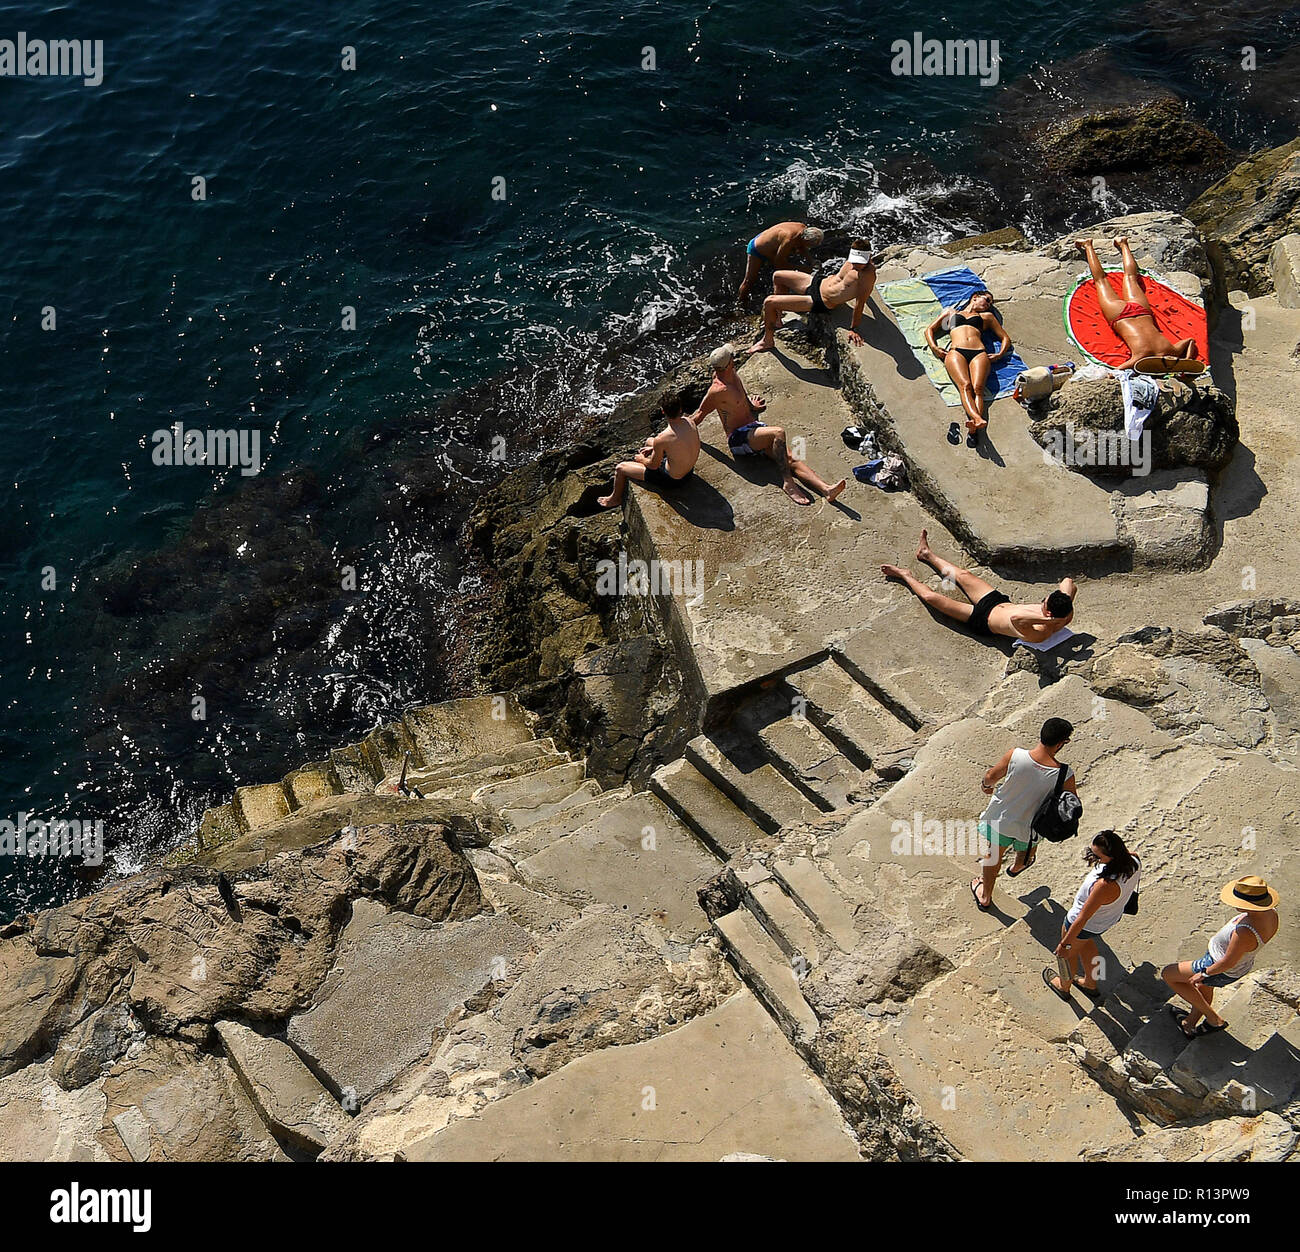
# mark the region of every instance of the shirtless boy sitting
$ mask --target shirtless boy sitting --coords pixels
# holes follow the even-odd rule
[[[728,446],[735,457],[763,454],[773,460],[782,471],[784,490],[797,505],[808,505],[812,501],[799,483],[806,483],[833,502],[846,487],[846,478],[831,486],[816,475],[806,463],[790,456],[784,428],[764,424],[759,415],[766,407],[763,401],[746,393],[736,368],[732,348],[724,345],[710,355],[709,361],[714,371],[714,379],[695,414],[690,418],[698,427],[710,412],[716,411],[727,435]]]
[[[1076,246],[1086,258],[1103,315],[1130,351],[1130,358],[1118,369],[1131,369],[1140,359],[1157,357],[1164,368],[1175,369],[1180,361],[1198,361],[1196,341],[1192,338],[1171,342],[1160,330],[1144,288],[1138,266],[1126,237],[1117,237],[1112,242],[1120,252],[1123,268],[1123,298],[1116,294],[1106,277],[1092,240],[1076,240]]]
[[[774,332],[784,312],[828,312],[850,301],[854,302],[849,338],[854,345],[862,342],[857,330],[865,304],[875,285],[876,269],[872,263],[869,243],[859,240],[852,244],[848,259],[838,271],[829,275],[803,273],[797,270],[779,270],[774,274],[773,294],[765,299],[763,307],[763,333],[750,349],[751,353],[771,350],[775,347]]]
[[[674,489],[693,471],[699,456],[701,444],[697,424],[681,411],[680,400],[665,403],[662,412],[668,424],[660,433],[649,439],[631,461],[616,465],[613,489],[609,494],[597,500],[602,508],[615,508],[622,502],[628,481],[635,481],[662,489]]]
[[[825,237],[820,229],[797,221],[785,221],[767,228],[751,239],[746,246],[747,262],[744,277],[737,293],[737,301],[743,301],[759,275],[763,260],[768,261],[778,270],[785,266],[796,251],[819,245]]]
[[[1043,642],[1072,621],[1077,585],[1068,577],[1039,604],[1011,604],[1007,596],[983,580],[933,553],[929,547],[927,532],[922,530],[917,559],[929,565],[947,581],[954,582],[971,602],[965,603],[935,591],[917,579],[908,571],[892,565],[882,565],[883,575],[902,582],[928,606],[959,622],[967,624],[975,634],[986,636],[998,635],[1034,643]]]

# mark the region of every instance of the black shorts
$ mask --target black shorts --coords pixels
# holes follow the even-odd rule
[[[644,482],[659,489],[679,487],[684,479],[676,479],[661,468],[654,468],[646,467]]]
[[[999,591],[992,590],[975,603],[969,622],[970,629],[977,634],[990,636],[994,633],[989,626],[989,617],[993,608],[1009,601],[1009,596]]]
[[[810,312],[824,314],[830,312],[821,297],[820,288],[824,276],[815,274],[810,284],[807,292],[812,300],[812,308]]]

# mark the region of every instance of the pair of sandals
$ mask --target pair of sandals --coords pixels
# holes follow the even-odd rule
[[[1076,988],[1095,1004],[1099,1004],[1104,998],[1104,993],[1098,988],[1089,988],[1077,977],[1071,977],[1071,986]],[[1068,1002],[1071,998],[1070,994],[1059,989],[1052,980],[1057,971],[1049,967],[1044,967],[1042,974],[1043,981],[1050,991],[1060,999]]]
[[[955,421],[950,424],[947,434],[947,441],[955,447],[961,444],[961,433],[959,423]],[[966,444],[968,448],[975,449],[978,445],[978,432],[968,432],[966,438]]]
[[[1190,1032],[1185,1028],[1185,1021],[1190,1012],[1174,1004],[1169,1004],[1167,1008],[1184,1037],[1189,1040],[1221,1032],[1228,1028],[1228,1022],[1224,1021],[1216,1026],[1206,1022],[1202,1022]]]

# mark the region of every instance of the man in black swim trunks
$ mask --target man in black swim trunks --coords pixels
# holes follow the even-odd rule
[[[1001,636],[1033,643],[1043,642],[1072,621],[1077,584],[1068,576],[1039,604],[1011,604],[1009,597],[978,577],[933,553],[928,544],[927,532],[923,529],[916,558],[931,566],[946,582],[958,586],[968,599],[968,604],[936,591],[918,580],[907,570],[891,565],[881,566],[885,576],[902,582],[928,606],[954,620],[968,625],[973,633],[987,637]]]
[[[627,482],[636,481],[660,490],[676,489],[692,472],[699,457],[701,443],[698,428],[689,416],[683,414],[680,399],[665,402],[662,412],[667,424],[661,432],[647,441],[631,461],[619,463],[616,467],[613,488],[607,496],[597,499],[602,508],[615,508],[622,502]]]
[[[763,307],[763,333],[749,351],[753,353],[772,350],[775,346],[774,333],[784,312],[826,313],[850,301],[854,302],[849,337],[853,344],[863,343],[858,332],[865,304],[875,286],[876,274],[869,243],[859,240],[852,244],[848,259],[836,272],[808,274],[795,270],[779,270],[774,274],[773,294],[765,299]]]

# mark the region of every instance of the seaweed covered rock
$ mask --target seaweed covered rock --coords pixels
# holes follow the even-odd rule
[[[1112,172],[1134,172],[1169,165],[1202,167],[1226,159],[1229,151],[1224,142],[1189,115],[1182,102],[1170,96],[1067,118],[1043,128],[1039,141],[1050,167],[1065,173],[1084,176]]]
[[[1285,145],[1252,155],[1196,198],[1186,209],[1187,216],[1201,229],[1229,287],[1241,289],[1251,295],[1265,294],[1274,286],[1269,270],[1269,256],[1275,244],[1284,237],[1300,231],[1300,137]]]

